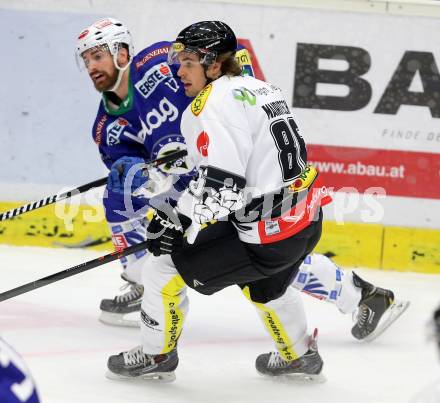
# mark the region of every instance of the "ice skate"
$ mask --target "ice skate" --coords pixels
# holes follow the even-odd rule
[[[353,281],[356,286],[362,288],[362,297],[356,315],[356,323],[353,327],[351,332],[356,339],[364,341],[372,341],[384,332],[393,322],[399,318],[409,305],[409,301],[396,301],[394,297],[394,293],[390,290],[379,288],[363,280],[353,272]]]
[[[256,369],[259,374],[265,376],[274,377],[303,382],[303,381],[324,382],[325,378],[322,373],[323,361],[317,350],[316,338],[317,330],[311,338],[309,349],[305,354],[297,359],[290,361],[285,361],[278,351],[259,355],[256,360]]]
[[[99,320],[106,324],[118,326],[135,327],[140,327],[140,315],[142,298],[144,290],[144,286],[128,281],[123,275],[121,276],[127,283],[120,289],[123,290],[129,287],[129,291],[112,299],[103,299],[100,304],[101,314]]]
[[[145,354],[142,349],[142,346],[137,346],[131,350],[117,355],[113,355],[109,357],[107,365],[109,369],[106,374],[107,378],[115,380],[133,380],[137,379],[148,380],[158,380],[168,382],[175,380],[175,376],[174,371],[178,364],[178,359],[177,348],[168,353],[156,355]]]

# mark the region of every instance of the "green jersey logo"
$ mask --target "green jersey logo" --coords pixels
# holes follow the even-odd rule
[[[234,99],[235,99],[242,102],[247,102],[252,106],[256,105],[256,95],[250,90],[246,88],[242,87],[241,88],[233,89],[233,93]]]

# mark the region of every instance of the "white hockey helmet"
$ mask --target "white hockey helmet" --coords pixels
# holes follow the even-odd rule
[[[97,21],[81,32],[77,39],[76,54],[77,63],[81,70],[84,68],[84,63],[81,54],[88,50],[96,47],[105,45],[116,61],[118,51],[122,43],[128,47],[128,50],[130,61],[134,55],[134,48],[130,32],[124,23],[116,19],[108,17]],[[116,67],[120,69],[116,63],[115,62]]]

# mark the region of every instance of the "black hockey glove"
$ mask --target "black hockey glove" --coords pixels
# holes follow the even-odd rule
[[[179,251],[182,247],[183,243],[183,237],[186,230],[191,225],[191,220],[184,215],[178,213],[169,206],[166,206],[157,210],[147,228],[148,235],[147,248],[154,256],[169,254]]]

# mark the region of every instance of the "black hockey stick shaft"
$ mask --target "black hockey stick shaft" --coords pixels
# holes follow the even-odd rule
[[[146,248],[147,240],[138,244],[129,247],[121,251],[117,251],[80,264],[48,276],[23,285],[4,292],[0,294],[0,302],[4,301],[50,284],[61,280],[81,273],[108,263],[137,252]]]
[[[0,214],[0,221],[4,221],[18,216],[25,213],[53,204],[57,202],[85,192],[93,188],[99,187],[107,183],[107,177],[105,177],[80,186],[76,188],[63,193],[47,197],[35,202],[30,203],[7,211]],[[175,161],[187,155],[187,151],[183,149],[146,163],[145,168],[152,167]]]

